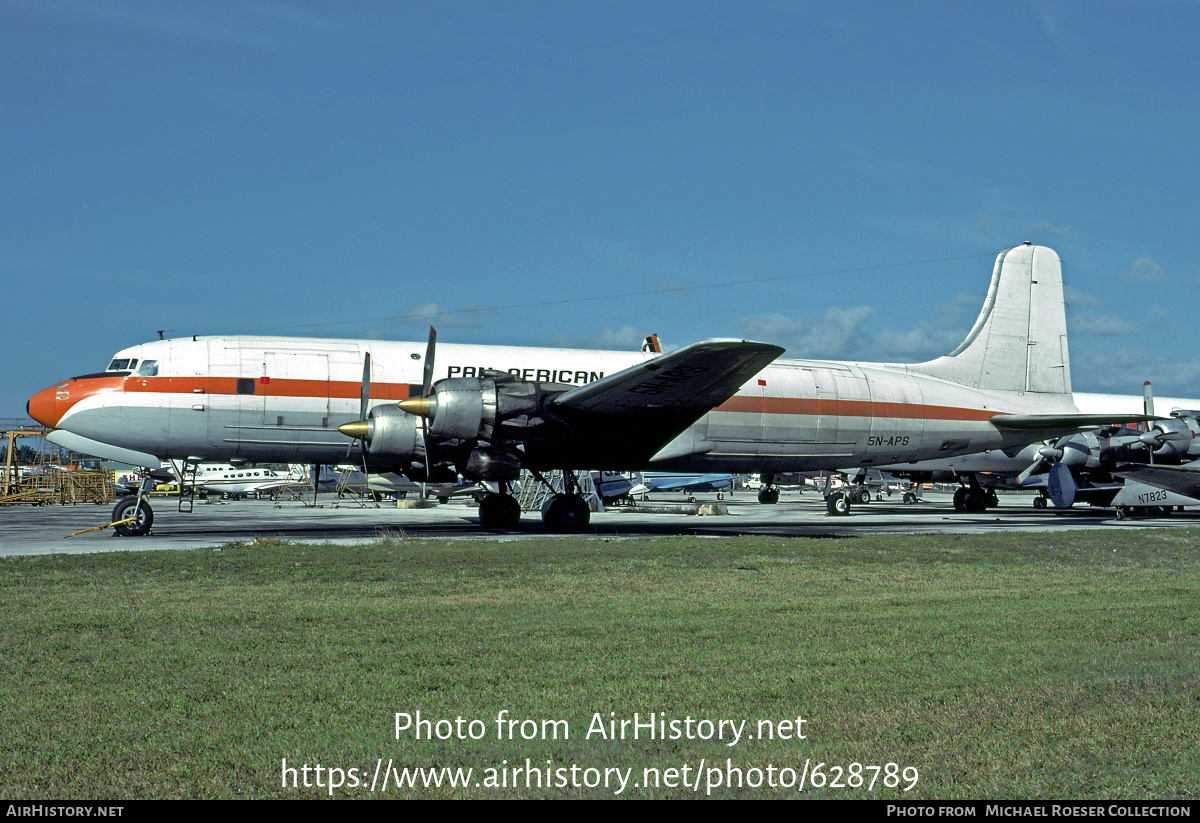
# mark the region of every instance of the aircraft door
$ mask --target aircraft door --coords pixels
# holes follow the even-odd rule
[[[253,428],[259,425],[264,401],[257,391],[257,376],[261,367],[261,352],[215,340],[208,348],[208,364],[209,384],[206,396],[209,444],[223,460],[238,456],[242,441],[253,438]]]
[[[789,445],[814,443],[817,438],[817,425],[816,410],[819,395],[815,371],[811,368],[790,366],[786,364],[780,364],[769,372],[767,391],[763,404],[761,435],[763,442],[781,444],[782,453],[789,454],[797,451]]]
[[[283,440],[296,438],[286,436],[286,432],[297,427],[313,428],[327,426],[330,410],[329,354],[314,352],[266,351],[260,364],[259,393],[263,401],[261,421],[265,427],[276,427]]]
[[[829,442],[845,444],[865,444],[869,435],[873,417],[868,381],[849,367],[828,370],[827,380],[831,385],[832,392],[825,391],[819,402],[822,432],[829,431]]]

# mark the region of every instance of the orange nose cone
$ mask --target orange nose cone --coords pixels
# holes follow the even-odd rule
[[[50,428],[55,427],[63,415],[58,411],[57,395],[58,387],[49,387],[32,396],[27,404],[27,412],[30,417],[39,423]]]

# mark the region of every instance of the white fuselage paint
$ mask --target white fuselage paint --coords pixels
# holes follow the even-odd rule
[[[351,444],[336,428],[358,418],[363,356],[370,351],[373,365],[371,406],[404,398],[422,379],[423,343],[299,338],[215,337],[152,342],[122,350],[115,357],[157,361],[158,375],[119,377],[119,389],[95,392],[71,404],[57,425],[78,435],[165,458],[319,463],[340,462]],[[781,359],[762,371],[733,397],[682,433],[646,466],[613,466],[622,469],[665,467],[694,470],[777,471],[878,465],[1013,446],[1020,434],[1004,434],[986,420],[995,413],[1074,413],[1069,395],[979,390],[913,372],[906,366]],[[435,380],[497,368],[530,379],[553,376],[557,382],[578,386],[655,356],[641,353],[442,344],[437,351]],[[61,385],[69,404],[70,382]]]

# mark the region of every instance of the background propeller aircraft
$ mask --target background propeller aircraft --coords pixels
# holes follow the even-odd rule
[[[320,463],[344,462],[351,436],[370,470],[396,470],[416,481],[464,478],[498,485],[480,504],[480,521],[485,527],[512,527],[521,514],[507,487],[524,468],[534,472],[596,468],[739,473],[836,470],[848,466],[870,467],[1020,446],[1111,421],[1112,415],[1081,415],[1072,403],[1060,261],[1052,249],[1024,244],[999,253],[983,308],[968,336],[953,352],[926,363],[908,365],[777,359],[783,350],[774,345],[737,340],[706,340],[666,354],[437,344],[432,330],[427,345],[400,342],[258,337],[200,337],[155,341],[119,351],[106,371],[65,380],[31,397],[27,410],[37,421],[89,440],[161,458]],[[589,522],[587,503],[570,489],[542,512],[549,531],[579,531]],[[849,500],[834,493],[829,510],[845,514]]]
[[[1040,489],[1043,494],[1032,501],[1037,508],[1053,503],[1056,508],[1068,508],[1080,500],[1094,506],[1116,507],[1122,519],[1134,508],[1160,509],[1172,506],[1200,505],[1199,501],[1174,492],[1165,494],[1132,478],[1123,480],[1115,471],[1125,464],[1173,464],[1200,457],[1200,412],[1189,410],[1200,406],[1200,400],[1160,397],[1158,405],[1172,407],[1170,418],[1156,418],[1150,383],[1145,383],[1142,397],[1113,395],[1075,394],[1076,403],[1084,412],[1097,413],[1107,408],[1115,424],[1030,445],[1012,454],[1000,451],[898,465],[890,470],[910,477],[961,482],[965,485],[955,493],[955,510],[977,512],[996,504],[995,488]]]

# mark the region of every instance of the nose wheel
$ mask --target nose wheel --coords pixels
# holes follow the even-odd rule
[[[112,514],[112,522],[133,518],[128,522],[114,527],[114,532],[121,536],[145,536],[149,533],[154,521],[154,515],[151,507],[146,501],[135,498],[128,498],[118,503],[114,508]]]

